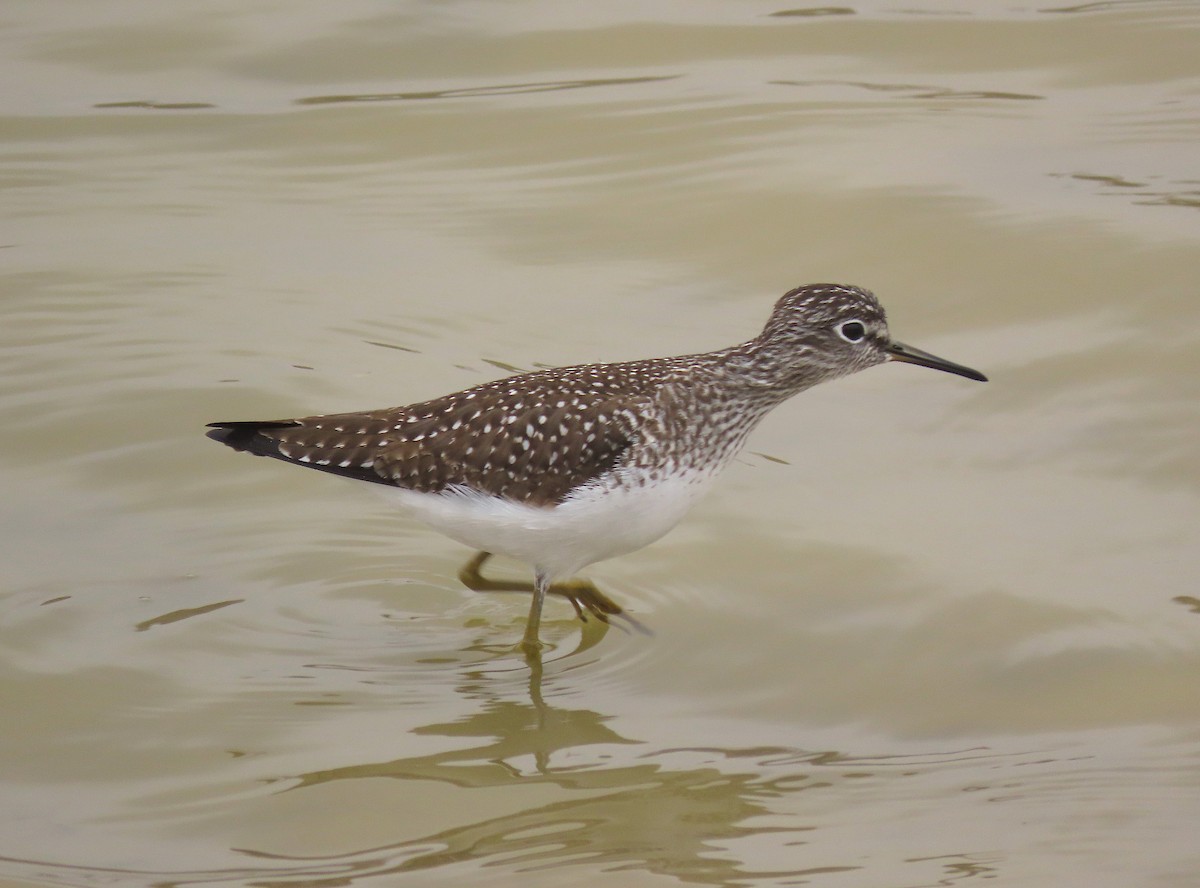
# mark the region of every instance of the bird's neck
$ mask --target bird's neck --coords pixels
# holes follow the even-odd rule
[[[703,374],[729,398],[743,402],[752,409],[766,411],[829,377],[826,369],[814,360],[816,356],[808,353],[807,349],[783,346],[776,342],[757,337],[737,345],[703,355],[700,364],[707,371]]]

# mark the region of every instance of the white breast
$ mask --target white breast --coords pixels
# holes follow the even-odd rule
[[[716,472],[689,471],[651,482],[648,478],[626,474],[617,485],[585,487],[554,507],[530,506],[456,487],[440,493],[424,493],[384,486],[381,490],[421,521],[449,537],[475,549],[507,555],[546,571],[553,578],[569,577],[586,565],[642,548],[671,530],[708,488]]]

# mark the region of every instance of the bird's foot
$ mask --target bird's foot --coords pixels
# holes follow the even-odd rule
[[[617,618],[645,636],[653,634],[645,625],[630,615],[619,605],[598,589],[591,581],[579,578],[551,583],[546,591],[550,594],[564,598],[571,603],[578,617],[586,623],[591,617],[607,624],[611,623],[611,618]],[[535,589],[533,582],[517,580],[501,580],[482,576],[481,568],[492,555],[482,551],[475,554],[459,572],[459,579],[468,588],[474,591],[508,591],[533,593]]]

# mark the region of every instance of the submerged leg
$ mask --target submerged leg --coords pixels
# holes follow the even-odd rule
[[[621,606],[611,600],[589,581],[578,578],[549,584],[546,590],[549,594],[560,596],[570,601],[580,619],[587,621],[589,614],[604,622],[608,622],[610,616],[619,616],[625,619],[637,630],[648,634],[648,630],[625,612]],[[459,580],[472,591],[501,591],[536,592],[535,585],[527,581],[490,579],[481,575],[481,568],[491,556],[489,552],[479,551],[459,571]]]
[[[525,631],[521,646],[528,654],[536,654],[541,648],[539,637],[539,632],[541,613],[546,594],[550,586],[549,576],[539,569],[536,573],[535,578],[533,597]]]

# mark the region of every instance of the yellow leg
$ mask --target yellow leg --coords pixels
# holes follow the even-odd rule
[[[603,594],[594,584],[587,580],[576,578],[571,580],[549,583],[543,592],[565,598],[571,603],[580,619],[586,621],[590,615],[605,623],[613,616],[620,617],[641,633],[651,634],[642,624],[627,614],[622,607]],[[501,580],[484,577],[481,573],[481,568],[491,556],[490,552],[480,551],[473,556],[459,572],[459,580],[472,591],[507,591],[536,593],[537,589],[534,583],[518,580]]]
[[[522,643],[522,647],[528,656],[536,656],[542,647],[539,636],[540,619],[544,600],[550,584],[548,576],[538,570],[535,580],[532,602]]]

